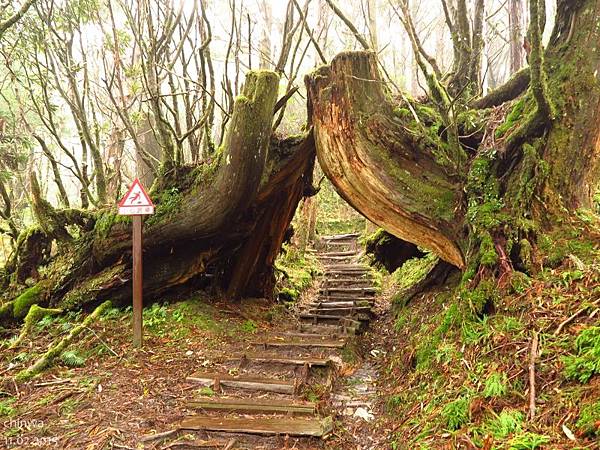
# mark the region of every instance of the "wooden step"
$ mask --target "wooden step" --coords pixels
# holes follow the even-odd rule
[[[356,255],[340,256],[329,256],[325,254],[321,254],[316,257],[320,260],[326,260],[334,262],[347,262],[352,261],[352,259],[356,257]]]
[[[336,295],[330,295],[328,296],[322,296],[318,297],[317,301],[322,303],[334,301],[334,302],[345,301],[354,301],[359,302],[363,301],[365,302],[374,303],[375,297],[371,296],[366,297],[362,296],[358,296]]]
[[[318,300],[311,303],[307,304],[307,308],[319,308],[317,307],[334,308],[338,307],[342,308],[361,307],[372,307],[374,303],[373,301],[365,300],[357,300],[331,301],[327,300],[319,301]]]
[[[345,233],[345,234],[322,236],[321,239],[323,241],[330,241],[349,240],[356,240],[360,235],[357,233]]]
[[[302,313],[299,315],[300,319],[310,321],[317,324],[321,321],[330,322],[334,321],[335,322],[343,320],[349,320],[346,318],[334,315],[320,314]],[[359,320],[352,320],[357,323],[353,324],[347,324],[346,327],[348,327],[351,325],[356,325],[358,328],[360,325],[360,321],[367,321],[370,319],[367,317],[362,317],[358,316],[355,318]]]
[[[317,254],[320,256],[325,257],[350,256],[354,256],[358,254],[357,252],[353,251],[337,251],[333,252],[324,252]]]
[[[328,339],[328,340],[281,340],[275,340],[259,341],[253,342],[250,344],[259,346],[270,347],[302,347],[325,348],[337,348],[339,349],[345,347],[345,341]]]
[[[334,278],[323,280],[321,283],[321,287],[339,287],[339,285],[363,285],[372,286],[373,282],[369,279],[360,277],[362,278]]]
[[[329,315],[341,317],[342,316],[364,318],[364,320],[369,320],[371,312],[372,312],[371,307],[344,307],[330,308],[320,307],[312,309],[308,310],[309,315],[310,314]]]
[[[329,334],[332,336],[342,336],[346,334],[344,328],[339,324],[311,324],[304,322],[300,322],[298,325],[298,329],[300,333],[306,332],[304,333],[315,334],[317,333],[322,334]]]
[[[209,386],[215,386],[215,384],[219,384],[223,386],[247,390],[273,392],[285,394],[294,394],[296,389],[296,385],[294,381],[290,381],[263,377],[239,376],[233,376],[226,373],[219,373],[197,372],[187,377],[187,381],[197,382]]]
[[[319,289],[319,296],[327,298],[334,296],[345,295],[350,297],[352,295],[364,297],[375,296],[377,292],[376,288],[370,287],[359,288],[347,287],[337,287],[333,288],[324,288]]]
[[[297,338],[316,341],[323,340],[329,340],[334,339],[337,337],[335,329],[330,333],[319,333],[297,332],[292,332],[280,333],[279,335],[275,335],[274,338],[282,337],[283,338]],[[341,334],[341,328],[338,333]]]
[[[312,419],[292,418],[220,418],[200,416],[193,416],[185,419],[179,424],[179,429],[186,430],[198,430],[213,431],[235,433],[244,433],[266,435],[279,435],[321,437],[331,433],[333,427],[333,421],[331,417],[323,419],[316,418]]]
[[[246,399],[234,398],[206,398],[204,399],[197,399],[189,402],[185,405],[189,409],[199,409],[215,411],[240,412],[264,414],[275,413],[300,414],[316,414],[316,407],[314,403],[289,401],[273,399],[260,399],[250,398]]]
[[[337,264],[325,264],[325,273],[328,273],[332,271],[338,271],[342,273],[357,272],[362,273],[366,273],[371,270],[362,265],[356,264]]]
[[[329,359],[309,357],[299,357],[295,358],[291,357],[283,357],[274,354],[252,353],[244,353],[246,354],[225,358],[229,361],[234,361],[260,363],[285,364],[290,365],[308,365],[309,367],[316,366],[327,366],[330,361]]]

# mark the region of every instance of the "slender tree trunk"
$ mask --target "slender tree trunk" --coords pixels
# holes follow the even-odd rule
[[[509,11],[508,15],[509,19],[509,55],[510,73],[512,74],[520,70],[523,64],[523,57],[524,51],[523,47],[524,43],[523,30],[523,0],[509,0]]]

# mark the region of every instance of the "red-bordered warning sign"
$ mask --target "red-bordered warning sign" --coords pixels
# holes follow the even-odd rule
[[[149,215],[154,213],[154,205],[140,181],[136,178],[128,191],[118,205],[118,213],[121,215]]]

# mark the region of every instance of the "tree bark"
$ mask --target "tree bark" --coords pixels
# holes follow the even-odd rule
[[[344,199],[369,219],[399,238],[433,250],[445,260],[459,267],[465,264],[461,241],[461,223],[455,212],[460,206],[460,185],[418,137],[405,131],[411,119],[402,117],[395,111],[378,70],[375,54],[368,52],[346,52],[335,57],[330,65],[320,68],[305,79],[309,96],[309,113],[313,125],[318,158],[324,172]]]
[[[173,287],[197,280],[210,280],[234,299],[247,295],[271,297],[274,284],[273,265],[297,206],[302,197],[311,193],[314,156],[314,143],[311,132],[303,136],[280,140],[271,139],[271,124],[278,91],[279,78],[274,72],[248,73],[242,94],[237,99],[221,155],[211,164],[204,164],[198,167],[176,167],[158,179],[151,194],[157,205],[156,214],[146,220],[144,228],[144,293],[149,299]],[[44,292],[37,295],[40,303],[68,309],[97,304],[106,298],[122,303],[130,299],[131,277],[131,238],[130,221],[106,210],[98,215],[93,232],[85,233],[50,262],[60,270],[38,281]]]
[[[419,117],[419,122],[409,115],[405,104],[394,104],[378,71],[375,54],[367,52],[346,52],[335,57],[329,66],[319,68],[306,78],[309,101],[309,114],[313,124],[318,158],[322,168],[342,197],[369,219],[397,237],[433,251],[446,261],[460,268],[482,265],[506,264],[508,240],[527,238],[536,241],[530,227],[533,222],[539,230],[549,227],[548,217],[562,218],[581,207],[591,207],[598,176],[600,149],[600,84],[596,75],[600,70],[600,57],[590,42],[599,42],[600,32],[596,24],[600,16],[600,0],[558,1],[556,25],[547,50],[535,62],[535,77],[523,72],[513,84],[512,96],[503,88],[484,104],[499,104],[517,95],[524,80],[530,86],[515,104],[512,118],[508,116],[504,125],[509,131],[497,132],[490,121],[487,133],[496,134],[498,141],[481,141],[482,135],[466,149],[471,158],[462,171],[448,165],[440,155],[448,143],[443,131],[436,127],[437,120],[428,118],[432,113],[419,104],[414,105]],[[467,109],[462,115],[481,114]],[[535,120],[541,114],[545,120]]]

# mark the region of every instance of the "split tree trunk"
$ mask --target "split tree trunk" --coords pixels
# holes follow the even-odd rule
[[[375,54],[365,52],[346,52],[335,57],[329,66],[320,68],[306,78],[309,97],[309,113],[312,120],[319,163],[341,196],[369,219],[397,237],[433,251],[446,261],[462,269],[481,256],[480,242],[483,233],[492,238],[491,251],[503,253],[507,239],[531,238],[530,232],[521,227],[519,219],[524,218],[546,228],[548,214],[559,218],[581,207],[590,207],[598,178],[600,147],[600,53],[590,42],[600,42],[600,31],[596,25],[600,18],[600,0],[565,1],[558,1],[556,27],[545,55],[546,89],[556,111],[549,125],[529,130],[517,145],[509,145],[520,124],[527,121],[536,108],[532,90],[524,93],[521,116],[505,135],[495,141],[469,141],[470,162],[461,170],[456,170],[439,158],[440,151],[447,143],[445,133],[429,121],[422,105],[412,104],[419,120],[407,109],[407,105],[394,103],[378,68]],[[476,189],[478,171],[488,166],[480,181],[483,187],[490,186],[491,193]],[[489,224],[481,217],[491,207]],[[482,112],[463,111],[464,115],[486,115]],[[494,134],[494,129],[488,127],[488,133]]]
[[[233,298],[249,295],[271,297],[274,284],[273,265],[299,201],[311,191],[314,156],[314,142],[310,133],[301,137],[279,140],[271,139],[271,128],[274,108],[277,98],[279,78],[275,73],[262,71],[248,74],[242,95],[237,99],[221,155],[210,164],[193,167],[174,167],[155,183],[155,192],[151,193],[157,205],[156,214],[146,219],[144,230],[144,290],[148,299],[177,286],[207,275]],[[93,231],[86,234],[54,259],[50,277],[38,279],[37,287],[16,298],[16,302],[32,301],[36,303],[55,305],[68,309],[97,304],[104,299],[120,302],[129,300],[131,293],[131,220],[116,216],[113,210],[98,214]]]

